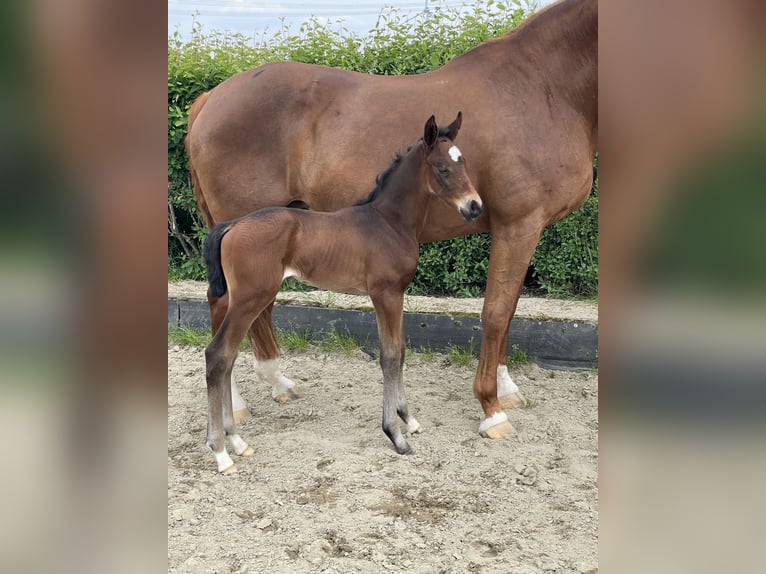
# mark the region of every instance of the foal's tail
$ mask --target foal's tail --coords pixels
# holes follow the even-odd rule
[[[227,291],[227,286],[226,279],[223,272],[221,261],[221,242],[224,235],[231,229],[231,222],[227,222],[216,225],[209,233],[204,242],[203,249],[205,262],[207,269],[207,276],[210,292],[213,297],[218,298],[222,297]]]

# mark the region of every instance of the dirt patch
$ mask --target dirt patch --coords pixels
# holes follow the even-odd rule
[[[534,407],[508,412],[517,433],[502,441],[483,439],[476,433],[481,411],[471,391],[475,365],[459,368],[437,353],[429,360],[416,353],[407,358],[405,377],[411,410],[426,430],[408,439],[415,452],[413,456],[396,455],[380,428],[382,377],[378,364],[360,351],[351,356],[315,351],[285,354],[282,367],[302,388],[305,398],[281,406],[270,399],[270,390],[255,380],[249,354],[241,354],[233,371],[253,414],[239,429],[257,453],[251,458],[234,457],[240,472],[231,476],[216,475],[214,459],[205,446],[206,408],[203,350],[177,347],[168,350],[168,550],[169,572],[272,573],[317,572],[503,573],[592,572],[597,566],[598,495],[597,486],[597,373],[548,371],[531,364],[511,373]]]

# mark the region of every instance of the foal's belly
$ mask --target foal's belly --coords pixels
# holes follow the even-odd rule
[[[345,273],[337,272],[333,272],[329,270],[314,270],[308,274],[303,272],[298,268],[286,267],[283,278],[293,278],[301,283],[325,290],[348,294],[367,294],[367,286],[365,281],[357,278],[348,277]]]

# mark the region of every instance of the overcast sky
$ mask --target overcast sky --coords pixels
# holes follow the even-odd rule
[[[280,17],[296,32],[301,23],[313,16],[327,20],[334,25],[340,19],[344,27],[362,35],[374,27],[377,18],[384,6],[395,6],[402,14],[414,16],[425,8],[426,1],[432,6],[437,5],[431,0],[332,0],[322,1],[296,0],[283,0],[279,2],[267,2],[251,0],[168,0],[168,33],[172,34],[177,28],[184,38],[188,38],[194,18],[203,24],[205,31],[226,30],[242,33],[249,37],[261,37],[265,32],[270,35],[281,27]],[[457,8],[470,3],[462,0],[440,0],[439,4]],[[550,3],[555,0],[521,0],[521,5],[535,4],[540,7]]]

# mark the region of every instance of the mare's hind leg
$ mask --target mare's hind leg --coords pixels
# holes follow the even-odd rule
[[[403,293],[387,291],[382,293],[370,294],[376,313],[380,344],[380,361],[383,374],[383,408],[382,427],[384,432],[392,442],[398,454],[413,454],[412,450],[401,432],[397,415],[401,416],[408,422],[413,419],[408,414],[402,379],[403,352],[404,348],[402,336],[403,332]]]
[[[255,358],[254,365],[255,372],[260,379],[270,384],[272,397],[276,402],[285,403],[301,397],[301,393],[294,382],[285,376],[278,368],[278,362],[280,351],[273,329],[272,318],[272,310],[274,303],[273,299],[271,302],[256,319],[250,329],[248,334]]]

